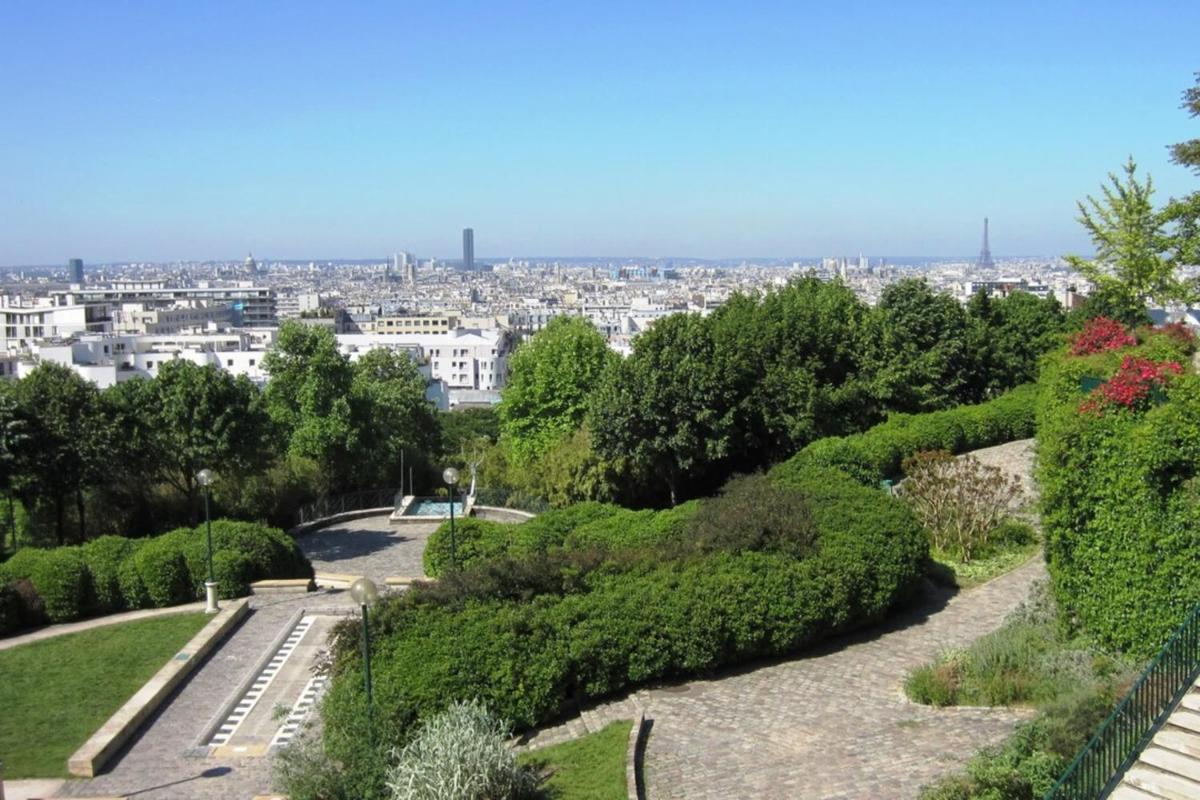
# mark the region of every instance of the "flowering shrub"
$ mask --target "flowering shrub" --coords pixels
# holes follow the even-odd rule
[[[1080,412],[1097,414],[1107,407],[1119,406],[1131,409],[1143,406],[1154,388],[1163,387],[1170,377],[1182,373],[1182,366],[1177,362],[1156,362],[1152,360],[1128,356],[1123,359],[1120,369],[1110,380],[1098,387],[1080,407]]]
[[[1083,330],[1075,336],[1071,343],[1071,355],[1079,356],[1122,349],[1137,344],[1136,340],[1120,322],[1104,317],[1097,317],[1088,321]]]

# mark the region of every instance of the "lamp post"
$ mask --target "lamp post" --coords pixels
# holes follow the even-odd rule
[[[454,488],[459,480],[459,473],[457,469],[453,467],[447,467],[443,473],[443,478],[449,487],[450,509],[450,530],[451,552],[451,563],[452,569],[457,570],[456,546],[454,508]]]
[[[213,561],[213,549],[209,501],[210,487],[214,478],[214,473],[206,468],[199,471],[196,476],[197,482],[203,487],[206,524],[207,544],[208,577],[205,584],[206,596],[206,613],[215,615],[219,610],[217,595],[217,584],[215,580]]]
[[[374,747],[373,728],[373,700],[369,624],[369,607],[375,604],[379,596],[378,586],[368,578],[362,576],[351,585],[350,592],[354,601],[360,605],[362,617],[362,644],[364,667],[364,677],[367,707],[368,733],[372,748]]]

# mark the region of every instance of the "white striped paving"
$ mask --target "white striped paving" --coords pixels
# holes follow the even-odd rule
[[[328,680],[327,676],[318,676],[309,680],[289,714],[270,742],[270,747],[284,746],[292,740],[312,711],[316,704],[324,693]]]
[[[253,709],[317,618],[313,616],[303,616],[268,663],[263,669],[210,740],[208,746],[219,746],[227,744],[242,723]]]

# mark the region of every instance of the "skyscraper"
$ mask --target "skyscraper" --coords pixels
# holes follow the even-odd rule
[[[462,235],[463,239],[463,269],[467,271],[474,271],[474,241],[472,228],[465,228]]]
[[[83,263],[82,259],[73,258],[68,261],[68,270],[71,283],[83,285],[84,281]]]

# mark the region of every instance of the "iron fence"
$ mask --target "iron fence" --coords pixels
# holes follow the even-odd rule
[[[318,520],[344,513],[367,509],[388,507],[397,508],[400,502],[400,492],[394,489],[382,489],[355,492],[341,495],[322,497],[311,503],[300,507],[298,514],[300,526]]]
[[[1126,769],[1134,762],[1180,697],[1187,691],[1200,671],[1200,605],[1196,605],[1110,715],[1051,790],[1045,796],[1045,800],[1094,800],[1103,797],[1117,785]]]

